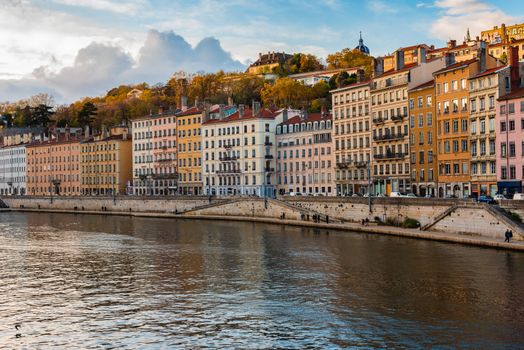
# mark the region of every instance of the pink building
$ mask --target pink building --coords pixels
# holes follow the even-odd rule
[[[496,135],[497,157],[497,180],[498,192],[505,194],[522,193],[524,176],[524,88],[521,87],[498,99],[497,114],[497,126]]]
[[[335,195],[334,170],[332,147],[332,115],[318,113],[303,116],[295,116],[277,125],[276,143],[277,147],[277,190],[280,195],[287,193],[299,193],[313,195]]]
[[[498,193],[509,195],[523,192],[524,167],[524,81],[521,76],[524,70],[518,60],[518,51],[514,48],[510,51],[509,58],[509,63],[510,69],[509,76],[504,77],[504,88],[507,93],[497,100],[496,109],[496,163],[497,183]]]

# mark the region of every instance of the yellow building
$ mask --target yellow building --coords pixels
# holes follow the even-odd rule
[[[87,195],[102,195],[125,194],[128,186],[132,180],[132,140],[127,128],[123,127],[112,128],[109,135],[105,134],[86,140],[81,143],[81,182],[82,194]]]
[[[504,23],[500,27],[496,26],[489,30],[481,31],[481,39],[489,44],[508,43],[512,40],[519,40],[524,39],[524,24],[517,24],[506,27]]]
[[[178,163],[178,182],[177,186],[179,194],[190,195],[202,195],[202,159],[201,136],[202,109],[194,107],[184,112],[178,113],[176,116],[177,121]]]
[[[420,56],[426,56],[433,48],[425,44],[420,44],[398,49],[396,52],[402,52],[404,57],[403,64],[407,66],[408,65],[412,65],[420,62],[425,61],[425,57],[421,61]],[[383,71],[386,72],[394,70],[396,67],[396,58],[394,53],[393,55],[383,56]]]
[[[269,52],[266,54],[259,53],[259,57],[257,61],[250,65],[247,72],[251,74],[263,74],[272,73],[273,69],[285,63],[288,59],[292,58],[292,55],[287,54],[283,52],[282,53],[278,52]]]

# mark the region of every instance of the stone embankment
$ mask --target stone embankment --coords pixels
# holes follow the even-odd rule
[[[155,217],[170,217],[196,219],[242,220],[304,226],[319,227],[420,238],[504,248],[520,249],[524,250],[524,226],[510,219],[508,213],[515,213],[524,217],[524,202],[506,201],[497,206],[476,203],[470,200],[450,200],[407,198],[372,198],[371,213],[367,198],[293,197],[284,197],[278,200],[252,197],[214,198],[204,197],[164,197],[160,198],[140,197],[34,197],[19,197],[3,197],[1,203],[13,210],[93,213]],[[421,227],[417,229],[405,229],[391,226],[375,225],[375,221],[385,222],[391,219],[401,222],[407,218],[418,220]],[[508,229],[512,230],[515,243],[504,243],[504,232]],[[373,224],[364,226],[360,223],[367,218]],[[312,221],[315,216],[320,218],[321,223]]]

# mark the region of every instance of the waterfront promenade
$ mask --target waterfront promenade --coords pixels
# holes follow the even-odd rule
[[[501,214],[501,208],[510,208],[514,212],[519,212],[519,203],[506,203],[496,208],[465,201],[433,200],[394,200],[387,198],[374,199],[372,213],[368,213],[367,202],[362,198],[311,198],[276,200],[270,199],[265,202],[263,198],[216,198],[211,200],[207,197],[150,198],[140,197],[99,198],[95,197],[56,197],[52,199],[48,197],[4,197],[3,201],[10,207],[6,210],[20,211],[94,214],[157,218],[167,218],[191,220],[205,220],[246,221],[314,228],[321,230],[351,231],[366,234],[377,234],[449,242],[486,247],[524,251],[524,242],[521,235],[521,225],[512,222]],[[422,227],[408,229],[375,222],[375,218],[408,217],[419,221]],[[511,243],[504,243],[504,231],[509,228],[515,233]],[[361,224],[364,218],[368,218],[371,222],[366,225]],[[316,214],[321,220],[312,221]]]

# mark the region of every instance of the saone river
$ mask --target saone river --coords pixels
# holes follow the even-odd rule
[[[473,349],[524,348],[524,254],[427,241],[250,223],[175,220],[63,214],[0,213],[0,348],[260,348],[469,348]]]

